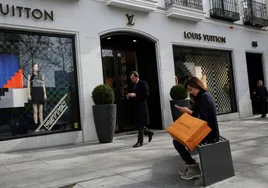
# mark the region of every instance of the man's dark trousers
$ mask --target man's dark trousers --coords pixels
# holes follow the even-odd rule
[[[137,128],[138,128],[138,141],[139,143],[143,143],[144,137],[144,136],[148,136],[153,134],[153,132],[151,131],[145,126],[141,124],[139,124]]]
[[[267,104],[266,100],[261,100],[261,107],[262,113],[262,117],[266,117],[267,111]]]

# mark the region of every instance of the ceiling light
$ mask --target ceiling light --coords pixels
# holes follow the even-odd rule
[[[134,43],[138,41],[134,40],[133,40]]]
[[[108,37],[107,40],[110,40],[111,38],[112,37]]]

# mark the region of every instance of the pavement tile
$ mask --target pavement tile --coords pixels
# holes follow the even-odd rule
[[[260,147],[250,147],[248,148],[244,148],[238,151],[245,153],[243,154],[247,155],[255,155],[267,157],[268,155],[268,148]]]
[[[48,186],[44,184],[30,183],[22,183],[20,184],[15,184],[17,185],[13,184],[6,184],[2,187],[13,188],[49,188]],[[1,186],[3,185],[2,183]]]
[[[72,188],[83,188],[83,187],[77,184]]]
[[[46,185],[48,179],[51,178],[58,178],[58,176],[60,176],[64,178],[66,178],[72,174],[72,170],[74,169],[74,165],[70,166],[64,165],[48,165],[44,166],[36,166],[35,168],[14,172],[10,174],[6,174],[1,176],[0,179],[0,187],[3,188],[8,187],[6,188],[25,185],[26,188],[28,184],[30,188],[32,184],[42,185]],[[78,166],[76,167],[82,169],[80,168],[82,167]],[[70,173],[68,174],[66,176],[66,173]]]
[[[230,145],[231,151],[234,151],[243,149],[248,148],[253,148],[250,146],[238,144],[233,144],[231,143]]]
[[[74,163],[79,161],[84,160],[84,157],[79,156],[72,154],[68,154],[69,153],[65,154],[59,154],[51,156],[45,157],[43,157],[37,158],[47,164],[53,165],[58,164],[63,164]]]
[[[253,155],[245,155],[242,153],[238,153],[232,152],[233,161],[235,161],[247,163],[257,165],[261,165],[268,164],[268,157]]]
[[[233,164],[234,164],[234,167],[235,171],[240,172],[247,172],[260,167],[259,165],[250,164],[246,163],[240,162],[235,161]]]
[[[99,178],[94,180],[84,182],[77,184],[80,186],[86,188],[92,187],[97,188],[142,188],[152,188],[151,186],[147,185],[131,179],[119,175],[115,175],[115,176]]]
[[[8,159],[3,160],[3,159],[1,160],[0,158],[0,166],[6,165],[19,164],[29,162],[37,161],[39,160],[30,156],[26,157],[25,156],[21,156],[19,157],[11,158],[7,160]]]
[[[0,164],[8,164],[6,163],[13,164],[11,163],[15,162],[19,160],[23,160],[24,158],[24,162],[26,160],[31,160],[33,159],[28,159],[24,157],[24,156],[19,153],[3,153],[1,154],[0,155]]]
[[[75,183],[87,181],[98,178],[100,178],[113,175],[113,173],[112,172],[108,170],[104,170],[92,171],[89,169],[82,168],[81,170],[81,167],[79,168],[67,170],[60,170],[59,169],[58,174],[48,176],[44,178],[42,178],[42,182],[46,184],[50,187],[52,188],[69,185]]]
[[[263,179],[254,179],[245,177],[237,176],[221,182],[215,184],[210,186],[207,186],[207,188],[267,188],[268,182]]]
[[[6,165],[6,168],[13,172],[19,171],[26,170],[34,168],[43,167],[47,166],[47,164],[40,161],[30,161],[32,162],[28,162],[16,164]]]
[[[22,155],[26,157],[41,158],[43,158],[52,156],[61,155],[65,155],[69,153],[67,152],[66,151],[59,148],[52,148],[48,150],[47,149],[43,149],[27,151],[21,152],[21,156]]]
[[[11,171],[9,170],[4,166],[0,167],[0,176],[5,175],[11,174]]]

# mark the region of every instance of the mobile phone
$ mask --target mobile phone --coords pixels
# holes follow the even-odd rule
[[[177,105],[177,104],[173,105],[177,108],[179,108],[181,107]]]

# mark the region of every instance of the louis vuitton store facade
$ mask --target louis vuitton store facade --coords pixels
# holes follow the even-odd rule
[[[1,118],[0,127],[0,152],[34,148],[40,148],[58,145],[93,141],[97,140],[92,111],[93,102],[91,97],[91,93],[95,86],[104,83],[111,86],[115,91],[118,110],[116,132],[134,130],[131,105],[125,98],[130,82],[128,75],[131,70],[136,70],[140,73],[141,79],[146,80],[150,88],[150,97],[148,103],[152,129],[166,129],[172,121],[169,103],[170,98],[169,93],[170,89],[177,81],[182,83],[186,76],[197,76],[201,78],[210,90],[215,99],[219,120],[249,117],[253,115],[247,63],[247,54],[260,54],[263,71],[263,75],[268,75],[268,69],[266,64],[268,47],[267,32],[252,28],[247,28],[238,23],[232,26],[228,23],[207,19],[209,6],[205,2],[201,16],[203,21],[180,19],[171,16],[163,0],[138,6],[128,4],[127,9],[119,8],[117,4],[112,1],[98,1],[76,0],[63,2],[59,0],[51,1],[45,1],[41,0],[34,4],[29,0],[22,3],[14,0],[1,0],[0,5],[0,92],[0,114]],[[31,101],[35,95],[31,83],[36,79],[40,79],[44,86],[41,90],[42,109],[38,109],[36,114]],[[257,41],[257,47],[252,47],[252,40]],[[37,78],[34,73],[38,64]]]

